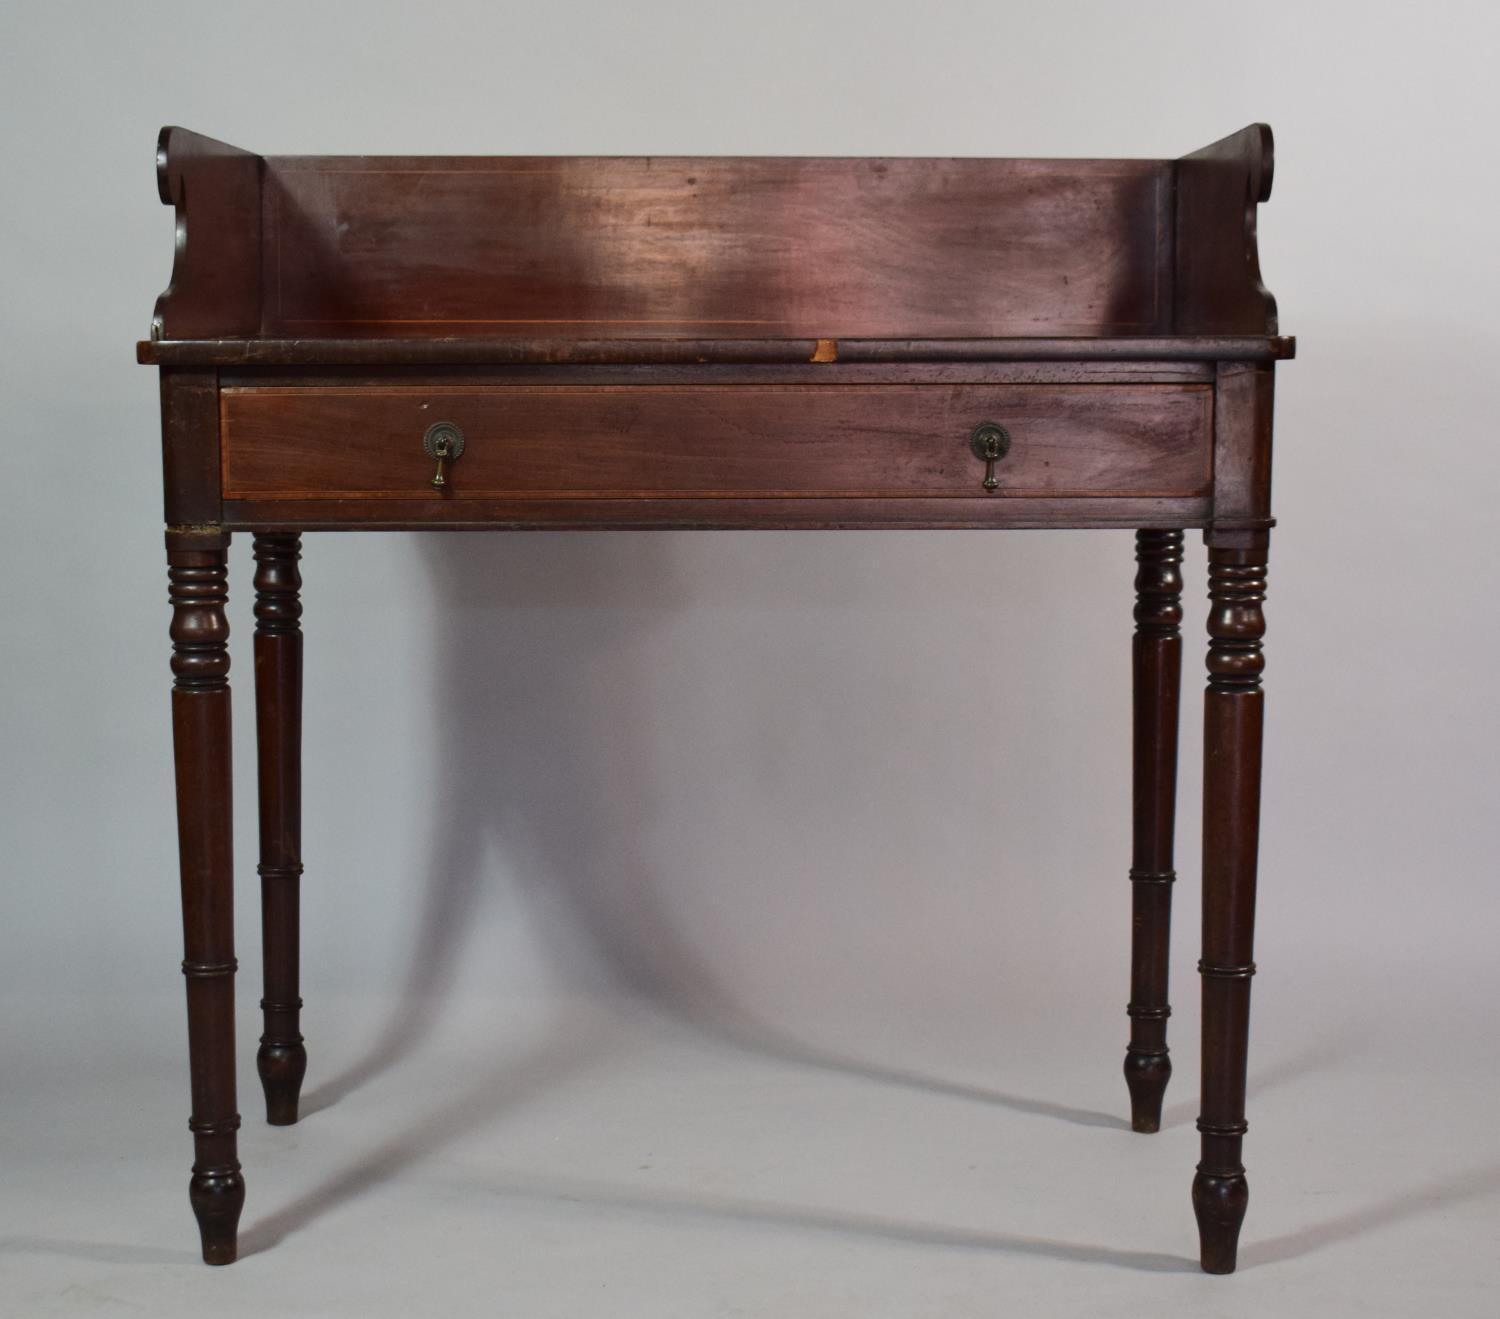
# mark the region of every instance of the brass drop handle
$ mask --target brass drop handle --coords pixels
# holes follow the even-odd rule
[[[465,441],[463,433],[459,427],[449,422],[437,422],[428,428],[423,438],[423,447],[426,454],[436,460],[437,466],[430,483],[435,489],[442,490],[447,486],[447,466],[458,459],[464,451]]]
[[[986,421],[978,425],[973,431],[970,438],[970,447],[975,456],[987,465],[982,485],[987,492],[994,492],[999,485],[996,469],[996,463],[1007,455],[1011,444],[1011,436],[1005,428],[995,423]]]

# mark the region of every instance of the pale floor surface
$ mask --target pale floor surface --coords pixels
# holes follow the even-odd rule
[[[1321,1036],[1296,1016],[1259,1025],[1248,1151],[1252,1196],[1237,1276],[1213,1279],[1198,1272],[1188,1188],[1195,1159],[1193,1023],[1182,1023],[1164,1131],[1149,1138],[1128,1132],[1118,1063],[1125,1022],[1068,1032],[947,1022],[939,1032],[882,1026],[821,1033],[837,1050],[785,1033],[717,1029],[631,1004],[447,1002],[430,1022],[393,1023],[382,1005],[357,1001],[319,1006],[304,1122],[287,1130],[264,1125],[253,1071],[254,1017],[241,1019],[242,1156],[249,1184],[240,1263],[222,1270],[200,1265],[185,1192],[190,1157],[178,999],[88,1007],[51,1000],[48,1039],[21,1034],[11,1005],[0,1119],[0,1315],[331,1316],[704,1317],[1209,1316],[1493,1316],[1500,1313],[1500,1165],[1494,1122],[1495,1035],[1488,1012],[1423,1048],[1421,1027],[1346,1026]],[[1452,1047],[1471,1026],[1483,1048]]]

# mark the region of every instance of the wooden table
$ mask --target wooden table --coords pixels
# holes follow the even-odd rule
[[[1203,857],[1201,1160],[1192,1186],[1205,1270],[1232,1272],[1248,1192],[1241,1158],[1257,847],[1274,363],[1293,354],[1257,268],[1256,206],[1270,195],[1272,134],[1258,124],[1179,160],[261,157],[174,127],[162,131],[156,159],[161,198],[176,209],[176,264],[138,359],[160,367],[171,622],[175,751],[195,1156],[190,1193],[208,1263],[232,1262],[244,1189],[237,1147],[226,547],[235,530],[253,535],[265,1026],[257,1059],[270,1123],[295,1123],[306,1058],[299,1022],[301,616],[299,542],[302,531],[572,528],[1135,528],[1133,965],[1125,1069],[1136,1132],[1155,1132],[1171,1067],[1166,1043],[1184,530],[1203,529],[1209,562]]]

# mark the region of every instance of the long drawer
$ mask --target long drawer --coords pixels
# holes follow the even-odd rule
[[[348,499],[710,499],[1018,497],[1192,497],[1208,493],[1211,478],[1212,390],[1205,384],[587,385],[230,387],[220,393],[223,494],[229,500],[282,501]],[[973,433],[985,423],[1004,430],[1003,454],[991,464]],[[443,463],[443,483],[433,485],[445,436],[451,453],[455,431],[462,436],[462,452]]]

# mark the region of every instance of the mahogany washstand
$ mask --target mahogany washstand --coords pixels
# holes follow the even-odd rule
[[[361,529],[698,528],[1135,528],[1132,1022],[1125,1066],[1135,1131],[1155,1132],[1171,1067],[1166,1044],[1184,531],[1202,529],[1209,561],[1203,827],[1201,1160],[1192,1186],[1205,1270],[1232,1272],[1247,1196],[1242,1148],[1263,722],[1261,688],[1275,362],[1293,356],[1257,267],[1256,208],[1271,191],[1272,134],[1257,124],[1179,160],[262,157],[174,127],[162,131],[156,159],[161,198],[176,209],[176,264],[138,359],[160,367],[174,683],[172,694],[195,1154],[190,1193],[208,1263],[232,1262],[245,1188],[237,1155],[226,549],[235,530],[253,535],[264,997],[258,1065],[270,1123],[295,1123],[306,1058],[299,1022],[301,532]]]

